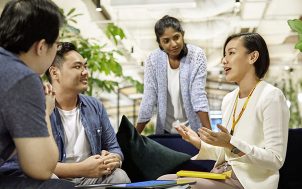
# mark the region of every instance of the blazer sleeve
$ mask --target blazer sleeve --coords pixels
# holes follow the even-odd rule
[[[261,167],[266,168],[270,170],[277,170],[281,168],[284,162],[286,153],[288,134],[289,112],[284,95],[282,93],[278,88],[266,95],[266,96],[261,103],[261,112],[259,112],[262,116],[263,122],[264,148],[258,147],[247,143],[233,136],[230,142],[239,149],[247,155],[245,155],[237,158],[233,158],[233,160],[246,163],[255,164]]]
[[[157,99],[157,91],[156,89],[157,83],[155,71],[155,64],[153,64],[153,60],[156,56],[155,57],[152,53],[147,59],[145,62],[144,77],[144,89],[142,101],[140,107],[138,118],[138,123],[141,123],[146,122],[150,120],[153,114],[153,109],[156,103]]]
[[[201,146],[199,151],[198,154],[191,158],[193,160],[217,160],[221,152],[221,150],[225,150],[221,147],[219,147],[208,144],[202,141],[201,142]]]

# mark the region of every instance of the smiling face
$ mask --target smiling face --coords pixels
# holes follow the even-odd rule
[[[184,46],[184,42],[183,35],[181,32],[177,32],[176,30],[171,27],[169,27],[165,29],[163,34],[159,39],[159,44],[162,48],[168,55],[168,56],[173,58],[177,58]]]
[[[57,82],[61,88],[62,89],[66,91],[73,91],[77,94],[87,90],[88,86],[88,79],[87,62],[79,53],[73,50],[68,52],[64,55],[64,59],[60,68],[56,68],[56,76],[52,76],[53,80]]]

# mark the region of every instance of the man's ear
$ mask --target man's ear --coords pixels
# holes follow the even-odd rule
[[[34,46],[35,46],[35,51],[38,56],[41,56],[46,50],[47,52],[47,45],[45,39],[41,39],[41,40],[36,42]]]
[[[253,64],[258,60],[259,56],[259,52],[258,51],[254,51],[250,53],[249,63],[252,64]]]
[[[58,78],[58,71],[57,67],[53,66],[50,66],[49,71],[50,75],[52,79],[53,80]]]

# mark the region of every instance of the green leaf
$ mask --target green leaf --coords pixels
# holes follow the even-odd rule
[[[73,18],[84,15],[81,13],[77,13],[79,14],[75,14],[69,17],[69,18]]]
[[[74,8],[70,9],[68,13],[66,15],[68,16],[72,14],[72,13],[77,9]]]
[[[70,18],[69,21],[75,23],[76,23],[78,22],[74,19]]]
[[[82,15],[77,13],[75,8],[72,8],[66,15],[62,9],[65,19],[64,24],[60,32],[61,40],[64,41],[70,41],[75,44],[77,48],[79,53],[85,58],[87,58],[87,64],[89,75],[88,90],[85,94],[92,95],[95,90],[105,90],[111,92],[117,89],[118,83],[115,81],[108,80],[104,80],[104,78],[98,78],[101,76],[107,75],[126,80],[122,82],[126,82],[136,87],[139,92],[143,89],[143,85],[139,82],[130,77],[127,76],[128,80],[124,79],[123,69],[121,65],[116,58],[116,55],[124,56],[120,50],[116,49],[112,50],[108,52],[103,50],[107,43],[100,43],[99,39],[85,38],[81,35],[80,29],[79,29],[69,24],[72,23],[76,23],[76,17]],[[105,30],[107,37],[113,41],[117,45],[122,39],[126,38],[125,34],[123,30],[117,26],[111,23],[112,24],[108,24]]]
[[[299,51],[302,52],[302,41],[300,41],[295,45],[295,49],[301,50]]]
[[[302,20],[296,19],[292,20],[288,20],[288,24],[292,30],[298,32],[298,33],[302,33]]]

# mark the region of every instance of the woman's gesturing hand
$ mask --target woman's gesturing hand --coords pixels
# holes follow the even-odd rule
[[[192,144],[197,148],[200,149],[200,144],[201,146],[200,142],[201,142],[199,137],[197,133],[190,128],[184,125],[178,125],[180,126],[175,126],[175,128],[180,135],[182,136],[183,140],[184,140]]]
[[[218,124],[217,126],[220,130],[219,132],[215,132],[204,127],[198,130],[198,134],[200,135],[200,139],[206,143],[216,146],[224,147],[227,148],[232,149],[233,146],[230,144],[231,136],[226,128],[221,125]]]

